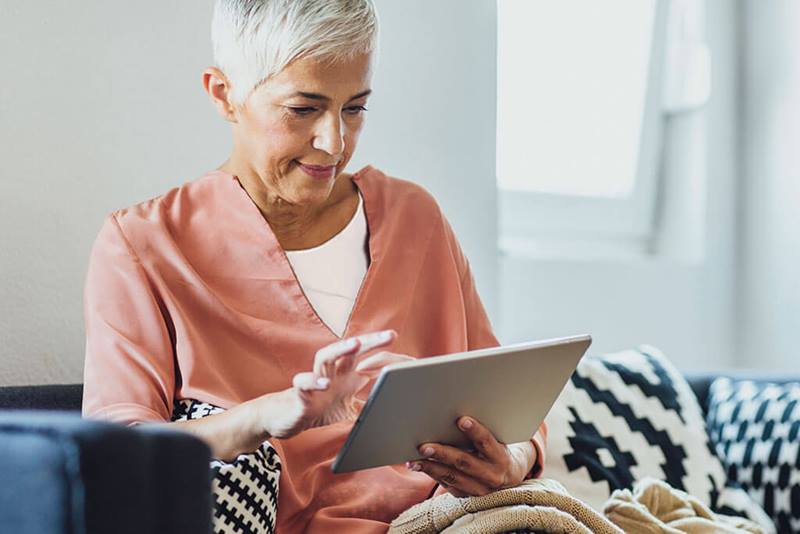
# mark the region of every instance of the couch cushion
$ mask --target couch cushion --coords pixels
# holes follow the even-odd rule
[[[738,512],[758,522],[769,524],[767,518],[741,490],[725,488],[725,473],[720,461],[715,457],[707,435],[704,416],[693,392],[683,377],[661,353],[652,347],[641,348],[602,356],[585,356],[548,416],[548,448],[544,476],[561,481],[572,494],[600,510],[613,490],[631,487],[635,481],[648,477],[659,479],[698,498],[713,509]]]
[[[770,382],[781,384],[800,383],[800,374],[788,374],[784,373],[780,375],[752,370],[738,370],[721,373],[692,373],[685,375],[686,378],[693,390],[703,411],[707,413],[710,387],[714,380],[723,377],[731,378],[733,380],[754,380],[757,382]]]
[[[762,504],[766,512],[772,517],[781,533],[800,532],[800,383],[782,385],[773,383],[719,378],[712,383],[709,393],[708,427],[713,442],[731,480],[738,482],[749,494]]]

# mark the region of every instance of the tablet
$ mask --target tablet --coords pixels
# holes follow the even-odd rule
[[[426,358],[387,366],[382,369],[363,409],[332,466],[333,473],[341,473],[387,465],[401,464],[421,457],[417,449],[420,444],[430,442],[447,444],[466,449],[471,448],[471,443],[456,426],[457,418],[466,415],[473,417],[486,426],[503,443],[523,442],[531,438],[542,422],[591,343],[591,336],[584,335]]]

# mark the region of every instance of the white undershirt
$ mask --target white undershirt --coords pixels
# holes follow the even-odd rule
[[[327,325],[339,336],[343,335],[357,295],[368,268],[369,259],[367,247],[367,227],[362,198],[359,192],[359,204],[353,217],[342,231],[324,243],[314,248],[286,252],[287,257],[306,296],[319,317]]]

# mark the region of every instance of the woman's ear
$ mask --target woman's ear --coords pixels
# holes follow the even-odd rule
[[[202,76],[203,87],[211,99],[219,114],[226,120],[234,123],[238,122],[236,105],[231,100],[231,96],[230,85],[226,76],[222,71],[215,67],[209,67],[204,70]]]

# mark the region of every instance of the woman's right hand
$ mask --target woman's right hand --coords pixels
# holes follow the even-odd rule
[[[316,353],[313,370],[295,375],[293,379],[293,387],[277,394],[278,398],[272,398],[270,414],[264,414],[264,427],[271,437],[286,439],[306,429],[354,419],[358,414],[360,402],[355,395],[387,365],[412,360],[409,356],[382,351],[362,359],[363,355],[375,349],[387,346],[395,340],[397,334],[392,329],[341,340],[321,349]],[[277,407],[273,402],[278,399]]]

